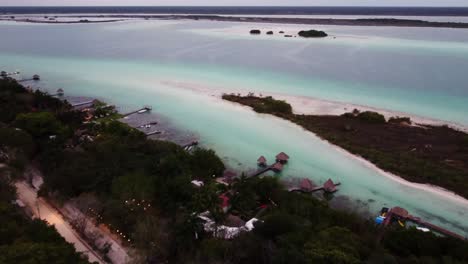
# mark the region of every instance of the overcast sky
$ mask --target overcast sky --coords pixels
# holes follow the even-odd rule
[[[468,6],[468,0],[0,0],[0,6],[45,6],[50,5],[54,6],[75,5],[130,5],[134,6],[141,5],[159,5],[180,6],[209,5],[213,6],[234,5],[257,5],[282,6],[313,6],[317,5],[328,6],[352,6],[356,5],[367,6]]]

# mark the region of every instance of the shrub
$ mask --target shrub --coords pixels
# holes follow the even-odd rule
[[[313,30],[310,30],[306,31],[300,31],[298,34],[299,36],[307,38],[328,37],[327,36],[329,35],[323,31]]]
[[[383,115],[376,112],[368,111],[364,111],[366,112],[359,113],[357,116],[357,118],[368,123],[379,124],[385,124],[386,122],[385,118]]]

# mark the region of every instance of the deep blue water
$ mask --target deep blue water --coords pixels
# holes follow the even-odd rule
[[[169,13],[192,14],[226,14],[267,15],[364,15],[387,15],[410,16],[468,16],[468,7],[328,7],[324,6],[318,7],[241,7],[218,7],[214,6],[206,7],[192,7],[188,6],[184,7],[158,6],[128,6],[84,7],[0,7],[0,13],[24,14],[43,13],[145,13],[158,14]]]

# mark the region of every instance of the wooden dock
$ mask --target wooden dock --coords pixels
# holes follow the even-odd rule
[[[19,83],[30,81],[34,81],[36,79],[30,78],[26,79],[17,80],[18,84]]]
[[[93,104],[95,100],[93,98],[93,100],[82,102],[70,105],[73,107],[79,107],[84,105]]]
[[[386,227],[391,224],[393,220],[402,221],[409,221],[425,227],[431,230],[446,236],[455,238],[460,239],[464,241],[468,239],[462,236],[443,228],[433,224],[425,221],[418,217],[415,217],[409,214],[405,209],[398,207],[392,207],[388,212],[382,224],[385,228]]]
[[[327,193],[333,193],[337,191],[337,186],[341,185],[341,183],[339,182],[335,183],[330,179],[326,181],[323,186],[319,186],[308,188],[297,187],[289,188],[288,191],[292,192],[311,193],[319,191],[323,191]]]
[[[144,106],[143,108],[138,109],[134,111],[128,112],[130,113],[123,114],[123,117],[126,117],[134,114],[139,113],[143,111],[148,112],[152,110],[152,107],[148,106]]]

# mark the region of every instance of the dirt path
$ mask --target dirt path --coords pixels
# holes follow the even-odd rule
[[[34,216],[46,221],[50,224],[55,226],[60,235],[65,238],[66,241],[73,244],[78,252],[81,252],[88,256],[90,262],[105,263],[96,252],[94,252],[90,246],[78,236],[78,235],[73,229],[54,208],[42,199],[37,197],[37,192],[26,183],[24,182],[17,182],[15,185],[17,189],[18,199],[20,200],[33,212]]]

